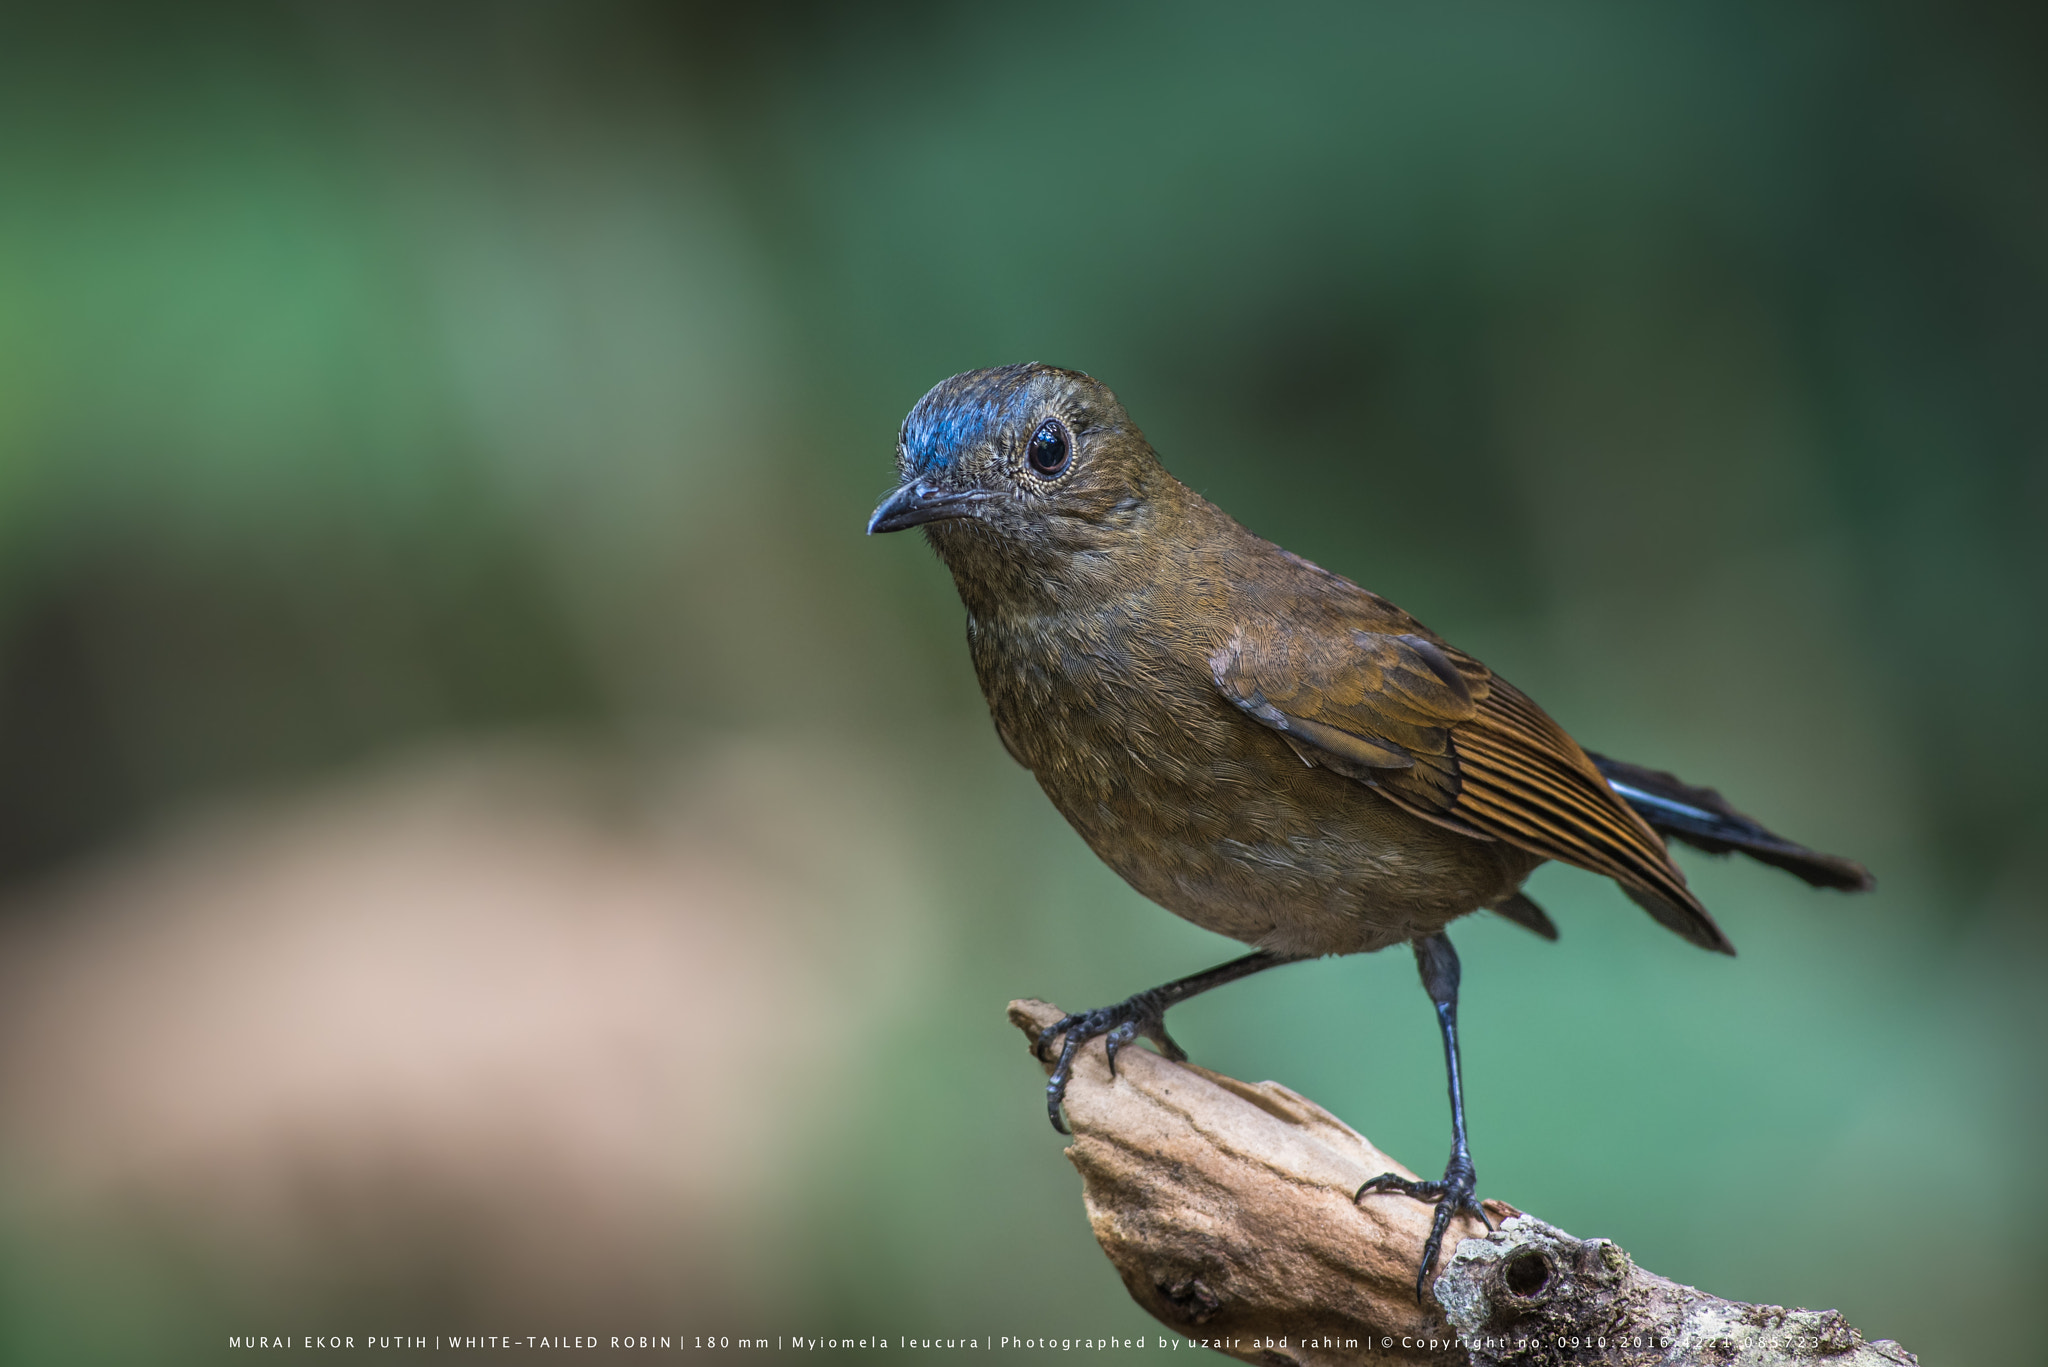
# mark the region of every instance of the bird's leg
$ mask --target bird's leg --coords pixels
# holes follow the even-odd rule
[[[1446,935],[1441,932],[1412,942],[1422,980],[1436,1010],[1445,1049],[1453,1128],[1453,1148],[1441,1180],[1414,1180],[1389,1172],[1366,1181],[1354,1196],[1355,1202],[1371,1192],[1398,1192],[1436,1205],[1431,1231],[1425,1244],[1416,1285],[1417,1301],[1421,1304],[1450,1219],[1461,1211],[1475,1215],[1491,1230],[1491,1223],[1476,1199],[1476,1175],[1467,1143],[1456,1030],[1456,1011],[1460,974],[1459,959]]]
[[[1042,1060],[1051,1041],[1064,1033],[1065,1042],[1047,1085],[1047,1107],[1053,1127],[1062,1134],[1070,1133],[1060,1114],[1075,1055],[1088,1041],[1105,1036],[1105,1051],[1113,1077],[1118,1050],[1140,1036],[1153,1040],[1167,1059],[1183,1061],[1188,1057],[1166,1031],[1163,1019],[1166,1009],[1193,996],[1270,968],[1298,961],[1303,957],[1261,950],[1213,968],[1139,993],[1115,1005],[1067,1016],[1042,1031],[1033,1047]]]

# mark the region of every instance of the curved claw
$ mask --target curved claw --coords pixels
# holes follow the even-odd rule
[[[1443,1183],[1407,1178],[1390,1171],[1369,1179],[1359,1187],[1353,1198],[1354,1204],[1370,1193],[1392,1191],[1426,1201],[1434,1201],[1440,1193],[1436,1190]]]
[[[1455,1156],[1440,1180],[1410,1179],[1395,1173],[1383,1173],[1363,1183],[1353,1197],[1354,1204],[1368,1194],[1378,1192],[1395,1192],[1435,1206],[1431,1229],[1425,1243],[1416,1285],[1418,1305],[1425,1302],[1431,1272],[1438,1260],[1442,1243],[1450,1221],[1458,1213],[1474,1214],[1490,1232],[1495,1227],[1476,1199],[1475,1176],[1468,1159],[1461,1164]]]
[[[1127,1020],[1111,1029],[1104,1037],[1105,1053],[1112,1079],[1116,1076],[1116,1060],[1119,1050],[1137,1038],[1138,1030],[1135,1022]]]
[[[1082,1023],[1080,1017],[1070,1014],[1041,1030],[1034,1043],[1033,1048],[1034,1055],[1042,1061],[1046,1058],[1046,1051],[1052,1040]]]
[[[1063,1087],[1048,1086],[1048,1112],[1050,1121],[1055,1131],[1063,1136],[1071,1137],[1072,1133],[1062,1117]]]
[[[1070,1137],[1071,1131],[1065,1123],[1061,1112],[1065,1091],[1071,1076],[1072,1061],[1087,1037],[1081,1030],[1069,1030],[1060,1057],[1048,1079],[1047,1090],[1047,1102],[1049,1118],[1056,1132]]]
[[[1426,1241],[1416,1284],[1416,1297],[1418,1305],[1425,1304],[1430,1274],[1438,1258],[1443,1238],[1453,1214],[1453,1202],[1441,1199],[1436,1206],[1430,1233]]]
[[[1066,1016],[1040,1031],[1032,1047],[1036,1057],[1045,1062],[1050,1043],[1064,1033],[1065,1041],[1047,1084],[1048,1114],[1057,1133],[1071,1135],[1061,1113],[1065,1091],[1071,1078],[1073,1061],[1080,1048],[1094,1038],[1103,1038],[1111,1076],[1115,1077],[1118,1051],[1142,1035],[1160,1045],[1161,1055],[1175,1062],[1186,1062],[1187,1054],[1165,1031],[1161,1009],[1153,993],[1142,993],[1117,1005]]]

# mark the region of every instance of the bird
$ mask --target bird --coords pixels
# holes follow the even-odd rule
[[[1093,851],[1139,893],[1192,923],[1249,945],[1252,953],[1097,1009],[1066,1015],[1037,1038],[1041,1058],[1064,1035],[1045,1098],[1056,1131],[1077,1050],[1101,1037],[1113,1076],[1118,1051],[1142,1036],[1175,1061],[1187,1056],[1164,1027],[1167,1009],[1200,993],[1291,962],[1410,945],[1437,1019],[1446,1061],[1453,1147],[1440,1179],[1379,1174],[1352,1196],[1403,1195],[1435,1206],[1414,1289],[1422,1302],[1451,1218],[1464,1211],[1484,1222],[1466,1128],[1457,1018],[1461,968],[1446,927],[1486,909],[1554,941],[1556,924],[1521,888],[1536,867],[1552,859],[1608,877],[1659,923],[1707,951],[1735,952],[1670,855],[1667,839],[1718,854],[1739,851],[1821,887],[1864,892],[1875,885],[1864,866],[1784,840],[1704,786],[1587,751],[1521,690],[1384,598],[1256,535],[1172,475],[1111,390],[1083,372],[1030,363],[964,372],[933,386],[903,419],[895,450],[899,482],[867,521],[870,536],[921,527],[963,601],[970,657],[1000,740]]]

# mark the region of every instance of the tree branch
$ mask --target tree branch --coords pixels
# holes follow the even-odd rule
[[[1825,1363],[1833,1367],[1902,1367],[1916,1360],[1894,1342],[1866,1342],[1836,1311],[1794,1311],[1725,1301],[1644,1271],[1609,1240],[1580,1241],[1497,1200],[1482,1205],[1504,1227],[1490,1235],[1470,1216],[1453,1221],[1430,1303],[1416,1305],[1413,1280],[1432,1211],[1399,1195],[1351,1196],[1371,1176],[1405,1169],[1318,1105],[1275,1083],[1248,1084],[1133,1047],[1122,1051],[1113,1080],[1100,1042],[1091,1042],[1079,1056],[1065,1102],[1075,1141],[1066,1152],[1084,1180],[1084,1202],[1095,1235],[1138,1304],[1178,1334],[1247,1361],[1278,1364],[1666,1364],[1670,1367],[1756,1367],[1779,1363]],[[1008,1016],[1031,1040],[1065,1013],[1042,1001],[1016,1001]]]

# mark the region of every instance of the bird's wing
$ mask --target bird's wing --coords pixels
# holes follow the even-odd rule
[[[1733,951],[1691,892],[1658,836],[1611,789],[1578,744],[1530,700],[1479,662],[1430,636],[1392,605],[1354,587],[1361,611],[1347,615],[1310,611],[1287,620],[1285,630],[1238,631],[1210,657],[1213,679],[1227,700],[1282,735],[1306,762],[1335,770],[1368,785],[1415,815],[1479,839],[1495,839],[1613,878],[1660,922],[1703,947]]]
[[[1337,630],[1292,630],[1252,635],[1239,630],[1210,660],[1213,678],[1225,697],[1264,724],[1283,734],[1305,762],[1325,767],[1380,788],[1418,814],[1485,840],[1494,836],[1460,819],[1456,809],[1462,783],[1451,729],[1476,718],[1492,687],[1491,674],[1475,661],[1460,662],[1425,635],[1341,628]]]

